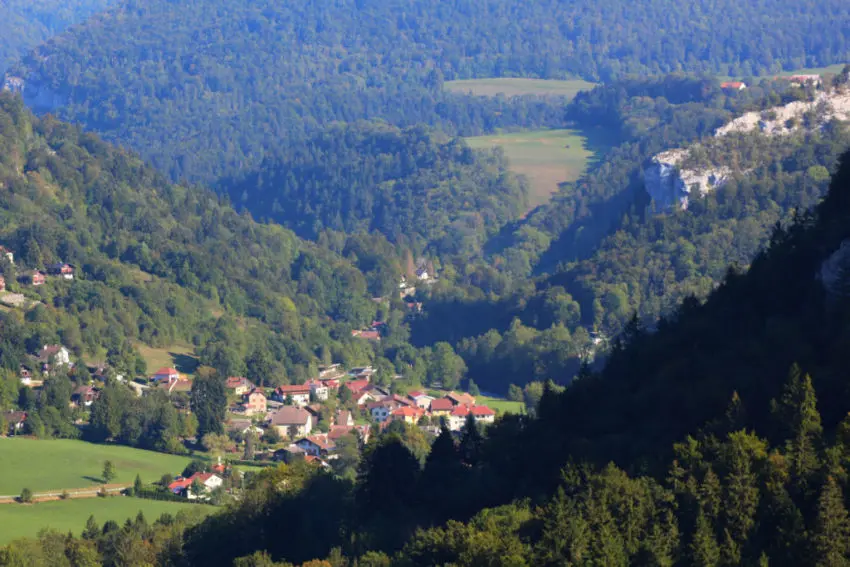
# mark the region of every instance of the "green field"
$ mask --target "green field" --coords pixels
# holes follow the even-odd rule
[[[813,68],[804,68],[788,71],[784,71],[776,74],[775,76],[810,75],[821,75],[829,73],[834,74],[839,74],[844,68],[846,64],[842,63],[825,67]],[[718,80],[739,80],[744,77],[733,77],[725,75],[719,75]],[[764,76],[773,76],[775,75],[767,74]]]
[[[446,90],[459,93],[469,93],[480,96],[495,96],[499,94],[503,94],[508,97],[523,95],[558,96],[573,98],[579,91],[592,89],[595,84],[581,80],[554,80],[511,78],[490,78],[488,79],[479,79],[448,81],[443,85]]]
[[[116,479],[112,483],[132,483],[138,473],[144,482],[158,481],[165,472],[176,476],[190,462],[189,458],[112,445],[101,445],[72,440],[38,440],[18,437],[14,438],[0,438],[0,462],[2,469],[0,476],[0,496],[18,495],[25,487],[37,493],[46,491],[89,487],[99,484],[104,461],[109,460],[115,465]]]
[[[181,373],[189,375],[193,374],[198,365],[198,361],[194,354],[194,347],[187,344],[177,344],[162,348],[154,348],[139,342],[136,346],[140,354],[145,360],[147,364],[148,373],[152,374],[161,367],[172,367],[176,369]]]
[[[480,149],[485,148],[502,147],[509,161],[511,170],[526,177],[530,185],[529,204],[530,209],[545,203],[558,188],[560,183],[577,180],[585,171],[591,158],[596,154],[588,148],[587,139],[575,130],[539,130],[514,133],[465,138],[470,147]]]
[[[104,498],[91,498],[46,502],[29,505],[13,504],[0,504],[0,546],[18,538],[36,536],[41,529],[49,527],[64,533],[70,531],[77,535],[81,533],[89,516],[93,515],[100,526],[109,520],[113,520],[121,524],[127,519],[136,516],[140,510],[151,524],[164,513],[176,514],[182,510],[194,511],[206,515],[218,510],[211,506],[158,501],[119,496]]]
[[[486,396],[478,396],[476,399],[476,403],[487,406],[496,411],[500,415],[507,413],[521,414],[525,414],[525,404],[521,402],[510,401],[506,399]]]

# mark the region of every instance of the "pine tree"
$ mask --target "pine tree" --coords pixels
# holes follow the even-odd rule
[[[134,482],[134,494],[135,496],[139,496],[143,490],[143,486],[142,481],[139,475],[137,473],[137,475]]]
[[[700,512],[697,517],[695,531],[689,549],[692,564],[697,567],[714,567],[718,565],[720,561],[720,550],[718,545],[710,523],[704,513]]]
[[[86,523],[85,529],[82,534],[82,538],[89,540],[95,539],[102,533],[93,515],[90,515]]]
[[[722,504],[722,488],[718,477],[711,468],[709,468],[699,488],[698,496],[703,512],[711,522],[716,522],[719,516]]]
[[[801,374],[799,367],[795,364],[792,368],[781,401],[782,414],[788,425],[791,438],[785,443],[790,465],[789,470],[795,486],[800,492],[805,492],[812,474],[821,467],[818,453],[822,432],[821,418],[817,408],[817,400],[810,376]]]
[[[836,567],[850,565],[848,558],[848,538],[850,538],[850,523],[848,519],[848,513],[844,505],[842,491],[834,477],[829,476],[824,485],[818,503],[818,512],[813,541],[816,557],[816,564],[820,567]]]
[[[477,464],[481,454],[483,443],[483,438],[481,434],[480,429],[471,412],[467,417],[459,447],[460,452],[463,462],[471,466],[475,466]]]

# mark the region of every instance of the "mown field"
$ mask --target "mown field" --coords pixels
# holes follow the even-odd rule
[[[152,374],[161,367],[173,367],[183,374],[189,375],[193,374],[198,365],[198,361],[194,354],[194,346],[187,344],[177,344],[162,348],[154,348],[139,342],[136,346],[140,354],[145,360],[147,364],[148,373]]]
[[[577,180],[585,171],[589,162],[595,154],[587,146],[587,140],[578,131],[565,129],[557,130],[541,130],[473,137],[466,139],[471,148],[486,148],[501,147],[509,161],[511,170],[526,177],[530,185],[529,208],[532,209],[546,202],[562,183]]]
[[[181,511],[206,515],[214,512],[218,509],[212,506],[159,501],[120,496],[46,502],[28,505],[14,503],[0,505],[0,546],[18,538],[36,536],[40,530],[49,527],[64,533],[71,532],[77,535],[81,533],[89,516],[93,515],[100,526],[110,519],[122,524],[127,518],[134,518],[140,510],[149,522],[153,522],[164,513],[175,515]]]
[[[581,80],[553,80],[514,78],[489,78],[487,79],[479,79],[448,81],[443,85],[445,89],[452,92],[469,93],[480,96],[494,96],[502,94],[508,97],[523,95],[558,96],[573,98],[579,91],[592,89],[595,85],[589,82]]]
[[[507,400],[507,399],[495,396],[480,395],[476,397],[476,404],[485,405],[496,411],[500,415],[506,413],[511,413],[520,414],[525,413],[525,408],[524,403]],[[427,389],[428,394],[434,397],[442,397],[448,394],[449,390],[435,389]]]
[[[28,488],[35,493],[57,490],[89,487],[100,483],[104,461],[110,460],[115,467],[116,477],[111,483],[132,483],[138,473],[145,483],[159,480],[164,473],[175,475],[181,472],[189,462],[189,458],[141,450],[123,446],[101,445],[72,440],[40,440],[18,437],[14,438],[0,438],[0,496],[19,495],[23,488]]]

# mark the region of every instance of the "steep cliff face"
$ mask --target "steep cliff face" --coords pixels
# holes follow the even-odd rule
[[[67,99],[62,95],[53,91],[48,87],[40,82],[35,78],[25,79],[21,77],[10,75],[4,77],[2,90],[9,91],[15,93],[21,94],[25,104],[37,112],[52,112],[62,107],[67,103]]]
[[[702,141],[706,145],[723,144],[722,138],[726,136],[758,133],[767,136],[781,136],[800,131],[816,131],[832,121],[850,121],[850,92],[846,88],[819,93],[813,101],[798,101],[759,112],[750,112],[739,117],[718,129],[712,138]],[[670,150],[654,156],[644,167],[643,174],[646,190],[659,211],[687,209],[689,196],[702,195],[721,187],[735,174],[743,174],[759,164],[750,164],[751,168],[734,170],[724,165],[708,165],[698,169],[683,167],[696,145],[688,148]]]
[[[678,149],[664,152],[655,156],[644,168],[643,172],[646,189],[658,210],[687,209],[690,195],[702,195],[724,185],[732,173],[730,168],[721,166],[698,170],[681,168],[680,164],[689,156],[689,150]]]

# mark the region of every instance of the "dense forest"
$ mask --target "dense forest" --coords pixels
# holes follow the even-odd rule
[[[88,17],[114,3],[110,0],[4,0],[0,5],[0,72],[6,70],[16,60],[27,53],[50,37],[67,29],[69,26],[83,22]]]
[[[335,120],[384,119],[400,128],[422,122],[452,134],[474,134],[497,127],[553,126],[552,113],[537,100],[496,101],[442,93],[445,79],[502,76],[557,78],[574,76],[603,82],[629,75],[655,75],[679,71],[747,76],[842,61],[848,52],[847,7],[841,0],[736,2],[729,0],[702,5],[652,0],[624,4],[618,0],[591,3],[551,0],[529,3],[516,0],[382,1],[319,3],[282,3],[269,0],[206,0],[190,3],[154,0],[132,1],[54,39],[33,52],[10,73],[25,80],[24,95],[37,109],[53,111],[138,151],[169,176],[207,182],[258,163],[283,140],[296,141]],[[657,41],[657,29],[664,29],[663,41]]]
[[[850,154],[833,179],[826,200],[785,228],[777,228],[746,274],[731,271],[704,305],[688,299],[651,334],[634,321],[616,344],[603,371],[582,370],[580,378],[562,393],[546,387],[533,416],[509,416],[482,432],[469,423],[458,441],[444,430],[421,461],[415,455],[415,429],[398,423],[370,443],[360,463],[357,481],[344,480],[305,464],[286,465],[257,474],[241,504],[199,523],[191,517],[165,517],[150,525],[144,517],[101,529],[93,519],[78,538],[45,531],[39,539],[16,542],[0,551],[0,565],[55,565],[50,557],[61,557],[64,565],[81,565],[79,557],[115,565],[127,560],[160,565],[203,565],[220,562],[249,567],[284,565],[362,566],[499,565],[845,565],[850,558],[850,519],[845,498],[848,488],[848,393],[844,377],[847,334],[850,221]]]
[[[253,173],[236,180],[221,183],[235,205],[249,210],[256,219],[267,219],[289,227],[303,237],[314,239],[325,229],[349,233],[378,231],[394,243],[403,245],[421,253],[433,243],[433,251],[441,255],[461,257],[465,261],[476,255],[485,241],[507,222],[514,220],[527,208],[527,189],[507,168],[506,160],[498,153],[475,153],[458,138],[439,142],[424,126],[401,130],[385,124],[355,123],[330,127],[309,139],[301,146],[283,151],[281,157],[268,159]]]

